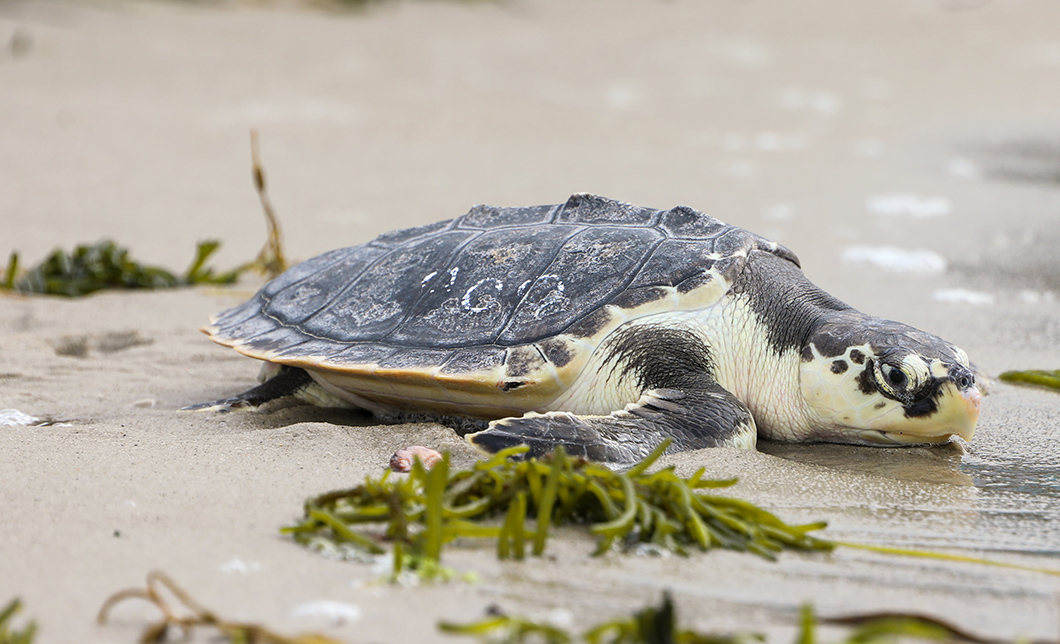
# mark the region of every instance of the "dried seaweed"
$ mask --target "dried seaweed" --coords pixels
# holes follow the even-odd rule
[[[1060,391],[1060,370],[1051,371],[1045,370],[1026,370],[1024,371],[1010,371],[1002,373],[999,377],[1003,381],[1034,385],[1048,388]]]
[[[267,241],[253,262],[249,263],[250,268],[264,274],[271,279],[276,277],[288,269],[288,264],[285,258],[282,246],[282,234],[279,223],[267,193],[264,169],[260,159],[258,134],[256,130],[251,130],[252,173],[255,189],[258,194],[266,220],[267,230]]]
[[[31,621],[20,629],[15,629],[11,623],[14,617],[21,610],[21,601],[16,598],[10,602],[2,609],[0,609],[0,644],[31,644],[35,638],[37,626],[35,622]]]
[[[698,492],[703,489],[732,486],[736,480],[705,480],[703,468],[687,479],[678,476],[671,467],[650,473],[646,471],[665,450],[665,443],[632,469],[622,474],[583,459],[568,458],[560,447],[550,458],[513,461],[508,458],[526,452],[525,446],[508,449],[465,470],[451,470],[447,455],[430,471],[417,461],[407,478],[369,477],[356,488],[331,492],[307,500],[303,521],[282,530],[300,543],[323,549],[348,549],[367,554],[383,554],[389,542],[400,549],[401,556],[395,556],[395,574],[399,573],[407,556],[439,562],[443,545],[459,538],[495,540],[498,558],[519,560],[544,554],[551,525],[572,524],[585,526],[597,538],[597,556],[619,545],[648,544],[681,554],[718,547],[751,552],[771,560],[784,549],[831,550],[832,542],[809,535],[826,524],[788,525],[767,511],[742,500]]]
[[[443,633],[476,637],[482,643],[527,644],[572,644],[579,641],[588,644],[747,644],[764,641],[762,635],[750,633],[723,634],[713,633],[705,634],[678,628],[676,610],[669,593],[665,593],[658,607],[649,606],[631,615],[596,625],[579,636],[554,625],[506,615],[491,607],[488,618],[467,624],[440,622],[438,627]],[[114,606],[128,599],[143,599],[155,605],[164,614],[160,620],[146,626],[138,640],[142,643],[165,641],[174,629],[187,640],[196,627],[212,628],[227,641],[237,644],[343,644],[338,640],[316,634],[306,634],[290,637],[278,634],[260,625],[226,621],[201,605],[164,573],[156,571],[148,575],[146,588],[135,588],[117,592],[106,600],[98,615],[99,624],[105,623]],[[1005,644],[1006,640],[996,640],[978,636],[938,618],[912,613],[873,613],[830,618],[816,616],[809,605],[803,605],[799,615],[799,629],[794,644],[816,644],[819,624],[832,624],[851,629],[841,644],[891,644],[901,638],[913,638],[926,641],[965,642],[972,644]],[[33,623],[22,632],[9,633],[6,623],[19,608],[17,600],[0,612],[0,644],[31,644],[35,629]],[[183,616],[177,614],[164,597],[165,593],[174,597]],[[1056,642],[1022,640],[1020,644],[1060,644]]]
[[[197,627],[213,628],[228,641],[237,644],[343,644],[337,640],[318,634],[305,634],[292,637],[280,635],[258,624],[226,621],[201,605],[164,573],[159,571],[148,573],[145,589],[136,588],[120,591],[110,596],[101,608],[96,620],[101,624],[105,624],[114,605],[129,599],[142,599],[154,604],[164,614],[160,620],[145,627],[139,639],[142,644],[165,641],[169,629],[179,629],[186,640]],[[164,592],[172,595],[179,604],[179,610],[186,615],[178,615],[164,598]]]

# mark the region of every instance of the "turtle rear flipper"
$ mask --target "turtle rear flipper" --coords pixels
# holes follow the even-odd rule
[[[524,444],[529,446],[528,457],[541,457],[562,444],[568,454],[618,467],[629,467],[645,457],[666,438],[674,439],[669,451],[681,451],[711,447],[732,447],[755,449],[757,428],[747,407],[726,390],[711,381],[696,389],[652,389],[644,392],[638,401],[608,415],[577,415],[567,412],[530,413],[518,418],[508,418],[492,422],[487,430],[468,435],[466,440],[481,450],[492,453],[510,447]]]
[[[210,411],[227,412],[235,410],[250,410],[274,400],[296,395],[315,384],[311,376],[303,369],[287,366],[281,366],[274,376],[266,380],[259,385],[247,391],[232,397],[193,405],[185,407],[180,411]]]

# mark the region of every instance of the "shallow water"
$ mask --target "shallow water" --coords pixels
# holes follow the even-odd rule
[[[960,464],[960,470],[970,476],[979,493],[976,505],[979,515],[977,523],[990,538],[989,549],[1053,555],[1060,555],[1060,468],[1055,451],[1051,454],[1041,446],[1025,446],[1015,453],[997,453],[990,443],[981,446],[973,443]]]
[[[922,484],[927,489],[941,484],[975,488],[966,505],[932,507],[932,501],[890,508],[891,522],[921,525],[902,536],[910,545],[1060,556],[1060,462],[1056,446],[1060,436],[1060,396],[1051,393],[1023,390],[1012,395],[990,396],[989,403],[996,407],[996,417],[987,416],[974,440],[927,448],[864,448],[851,446],[762,444],[760,450],[783,458],[832,468]],[[949,517],[953,529],[934,531],[924,517],[936,513]],[[1042,416],[1052,420],[1042,428]]]

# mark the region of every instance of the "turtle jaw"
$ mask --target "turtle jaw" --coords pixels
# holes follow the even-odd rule
[[[875,430],[862,430],[856,433],[860,439],[871,444],[895,445],[938,444],[946,442],[953,436],[958,436],[967,441],[971,440],[975,432],[981,404],[981,394],[976,386],[972,386],[962,391],[952,382],[947,382],[941,387],[937,410],[928,416],[920,418],[906,418]]]

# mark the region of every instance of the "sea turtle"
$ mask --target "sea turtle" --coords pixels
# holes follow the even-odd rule
[[[385,418],[474,419],[466,439],[486,453],[525,443],[539,456],[562,444],[569,453],[620,466],[637,461],[669,436],[673,451],[715,446],[754,448],[757,436],[777,441],[818,441],[890,446],[944,442],[953,435],[972,438],[981,399],[967,355],[954,345],[914,327],[862,314],[816,287],[801,272],[798,258],[785,247],[687,207],[662,210],[640,207],[589,194],[575,194],[564,204],[517,208],[477,205],[460,218],[385,234],[363,245],[331,251],[299,264],[263,287],[252,299],[215,317],[203,330],[212,340],[267,363],[261,385],[239,396],[197,406],[214,409],[250,407],[290,394],[319,405],[360,408]]]

